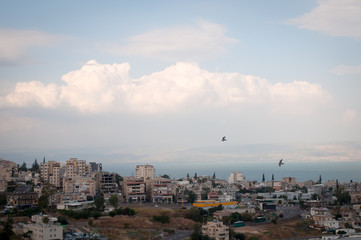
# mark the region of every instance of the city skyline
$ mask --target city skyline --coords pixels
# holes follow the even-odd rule
[[[180,3],[157,1],[139,3],[111,1],[107,3],[85,1],[53,3],[44,1],[15,3],[6,0],[0,12],[0,157],[17,162],[33,161],[34,157],[60,160],[69,157],[77,157],[110,165],[126,163],[175,163],[181,161],[186,164],[223,162],[228,163],[275,162],[282,158],[289,162],[356,162],[361,160],[361,97],[359,93],[361,70],[360,56],[361,50],[361,2],[351,0],[343,1],[327,0],[290,2],[281,0],[272,3],[264,1],[250,2],[187,1]],[[221,142],[223,136],[227,136],[227,141]]]

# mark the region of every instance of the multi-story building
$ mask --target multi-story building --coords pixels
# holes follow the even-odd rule
[[[63,239],[63,228],[60,224],[56,224],[56,219],[49,217],[46,215],[33,215],[32,218],[33,223],[29,224],[25,224],[23,228],[23,232],[25,233],[29,232],[30,234],[30,238],[34,240],[48,240]],[[46,217],[49,221],[48,223],[44,223],[43,219]]]
[[[229,227],[223,224],[223,223],[216,220],[215,220],[211,222],[207,222],[207,224],[206,225],[202,225],[202,234],[205,235],[206,235],[216,240],[229,240]]]
[[[74,178],[76,175],[74,169],[74,165],[72,164],[66,164],[66,168],[65,177],[68,178]]]
[[[316,226],[323,227],[325,227],[329,229],[334,229],[339,228],[339,222],[336,220],[334,218],[329,209],[325,208],[311,208],[310,213],[314,222]]]
[[[144,180],[153,179],[155,176],[155,170],[154,166],[150,165],[146,164],[148,165],[137,165],[136,167],[135,174],[135,178],[142,178]]]
[[[87,169],[88,170],[85,160],[79,160],[76,158],[71,158],[67,161],[66,162],[66,177],[82,176],[86,176],[87,172],[88,173]]]
[[[89,172],[101,172],[102,170],[102,164],[100,163],[93,162],[89,162]]]
[[[38,202],[38,193],[34,192],[12,192],[7,195],[7,204],[10,205],[11,205],[20,209],[37,206]]]
[[[296,185],[296,178],[294,177],[284,177],[283,176],[282,181],[292,186]]]
[[[236,171],[238,172],[233,172],[231,173],[229,178],[228,179],[228,183],[231,184],[238,183],[242,183],[245,179],[245,177],[244,177],[242,172]]]
[[[96,182],[93,178],[89,177],[76,177],[72,178],[64,178],[63,183],[63,192],[66,194],[73,193],[77,193],[82,194],[86,196],[94,196],[96,193]]]
[[[60,175],[60,163],[59,163],[55,165],[54,165],[52,170],[52,174],[49,177],[49,183],[58,188],[62,187],[61,186]]]
[[[140,202],[145,202],[146,198],[145,183],[143,179],[139,179],[132,177],[124,177],[123,180],[123,195],[125,199],[123,199],[127,202],[135,202],[133,201]]]
[[[8,182],[14,180],[16,177],[17,179],[18,171],[18,167],[16,163],[2,159],[0,157],[0,180],[6,181]]]
[[[165,179],[160,177],[158,178],[154,178],[150,180],[146,181],[146,185],[147,193],[148,196],[151,201],[156,203],[158,202],[167,203],[171,203],[173,199],[173,194],[171,184],[171,180],[169,179]]]
[[[99,172],[95,175],[96,177],[97,191],[102,193],[105,194],[118,192],[116,191],[118,190],[117,185],[115,179],[115,173],[103,172]]]
[[[40,163],[40,176],[42,180],[44,183],[48,183],[49,181],[49,176],[50,164],[47,162],[42,162],[44,163]]]
[[[216,191],[210,191],[207,196],[207,199],[210,200],[214,200],[218,201],[218,192]]]
[[[47,161],[49,162],[44,162],[40,164],[40,175],[43,182],[44,183],[48,183],[53,185],[58,188],[62,187],[61,186],[60,175],[60,167],[61,167],[60,163],[59,163],[55,161]]]

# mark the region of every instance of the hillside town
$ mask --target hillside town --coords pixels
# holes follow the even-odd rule
[[[227,179],[218,179],[215,172],[210,176],[198,176],[197,173],[187,174],[184,178],[172,179],[166,174],[157,177],[154,165],[136,165],[133,176],[120,176],[118,173],[103,171],[101,163],[92,162],[71,158],[64,163],[53,161],[48,161],[44,158],[39,164],[36,159],[29,169],[24,162],[21,166],[11,161],[0,159],[0,198],[1,214],[0,239],[124,239],[93,231],[91,226],[95,225],[98,220],[104,218],[114,219],[119,215],[135,216],[143,208],[155,209],[161,215],[153,215],[152,221],[166,224],[171,222],[168,215],[164,214],[165,209],[176,209],[193,221],[191,225],[199,224],[196,228],[183,226],[163,228],[158,234],[150,235],[145,239],[214,239],[218,240],[235,239],[268,239],[261,236],[249,234],[244,230],[248,225],[257,227],[263,224],[281,225],[289,220],[295,220],[307,223],[307,229],[318,234],[316,239],[330,239],[354,237],[361,237],[361,183],[351,181],[346,183],[335,180],[323,182],[321,175],[317,181],[311,180],[299,182],[293,176],[285,176],[280,180],[275,180],[274,175],[270,181],[265,181],[264,173],[260,182],[247,179],[241,171],[233,171]],[[75,219],[88,219],[86,226],[77,226]],[[186,236],[169,238],[181,230],[188,230]],[[132,223],[127,222],[118,228],[130,230]],[[88,213],[84,218],[76,213]],[[75,228],[71,229],[64,227],[72,224]],[[127,239],[144,239],[130,237]]]

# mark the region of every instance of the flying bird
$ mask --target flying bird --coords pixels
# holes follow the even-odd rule
[[[280,168],[282,166],[283,164],[284,166],[283,159],[281,159],[278,164]]]
[[[226,136],[223,136],[222,141],[226,141]]]

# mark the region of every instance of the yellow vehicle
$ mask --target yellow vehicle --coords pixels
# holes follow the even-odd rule
[[[193,203],[193,205],[194,207],[206,209],[216,207],[220,205],[221,205],[225,208],[236,208],[238,206],[238,202],[237,201],[225,202],[221,202],[214,200],[200,200]]]

